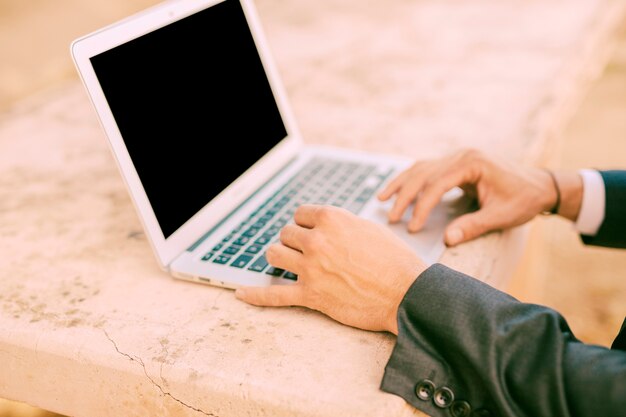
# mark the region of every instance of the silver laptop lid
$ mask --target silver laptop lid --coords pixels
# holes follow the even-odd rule
[[[76,41],[72,44],[72,54],[79,72],[88,91],[160,265],[165,268],[174,258],[242,202],[296,153],[301,141],[252,3],[246,0],[200,1],[182,0],[155,7]]]

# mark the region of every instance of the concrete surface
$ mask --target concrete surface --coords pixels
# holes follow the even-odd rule
[[[626,286],[620,272],[626,270],[626,257],[622,252],[582,247],[568,225],[555,219],[541,219],[539,226],[542,243],[534,242],[528,252],[535,255],[527,258],[528,269],[534,271],[535,284],[529,287],[535,291],[521,291],[520,296],[550,305],[563,312],[579,337],[589,342],[608,344],[624,316]],[[15,102],[40,90],[75,77],[67,52],[69,41],[75,37],[152,3],[148,1],[101,1],[85,2],[65,0],[52,3],[41,0],[26,3],[15,0],[5,0],[0,5],[0,56],[4,57],[0,69],[0,109],[10,109]],[[552,165],[573,168],[585,166],[602,167],[618,167],[626,165],[623,135],[625,125],[626,47],[623,40],[604,76],[587,96],[575,119],[570,123],[563,140],[551,157]],[[298,88],[301,80],[314,76],[309,68],[297,66],[290,74],[290,87],[294,94],[307,95],[317,86]],[[308,12],[306,5],[291,3],[277,19],[292,20],[296,26],[306,23]],[[36,415],[44,412],[21,405],[0,402],[0,415]],[[385,94],[378,93],[363,99],[377,99],[390,108],[390,114],[403,110],[398,106],[402,101],[385,101]],[[321,108],[313,101],[308,101],[309,105],[296,109],[304,116],[317,113]],[[357,77],[359,81],[376,85],[375,71]],[[355,12],[336,3],[334,11],[343,15]],[[315,131],[310,120],[304,124],[325,141],[323,132]],[[324,27],[328,31],[339,30],[329,21]],[[388,74],[398,69],[383,67],[377,70]],[[357,91],[338,91],[336,95],[360,93]],[[366,116],[365,112],[355,112],[354,118]],[[486,10],[496,3],[482,2]],[[455,95],[444,95],[445,100],[454,100]],[[298,47],[285,42],[281,48]],[[356,15],[365,21],[367,16],[362,12]],[[344,67],[337,70],[354,71],[354,68]],[[369,111],[377,111],[376,106],[365,107]],[[365,54],[360,61],[366,63],[369,57]],[[429,17],[441,17],[434,10]],[[0,126],[7,121],[0,118]],[[510,64],[514,70],[514,59]],[[334,65],[345,65],[338,61]]]

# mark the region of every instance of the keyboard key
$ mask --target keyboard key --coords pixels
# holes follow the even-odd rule
[[[258,245],[251,245],[246,249],[246,253],[255,254],[259,253],[263,248],[262,246]]]
[[[218,255],[213,261],[214,263],[221,264],[226,264],[231,258],[230,256],[224,255]]]
[[[283,269],[272,267],[270,267],[265,273],[273,276],[280,276],[284,271]]]
[[[207,261],[211,259],[211,257],[215,254],[212,252],[208,252],[210,253],[206,253],[201,259],[203,261]]]
[[[262,255],[247,269],[258,272],[261,272],[267,267],[268,263],[265,257],[265,255]]]
[[[246,266],[252,259],[254,257],[247,255],[243,254],[245,255],[240,255],[236,260],[231,263],[231,267],[232,266],[239,268],[242,268]]]
[[[297,280],[297,275],[291,272],[287,271],[284,275],[283,277],[290,280]]]
[[[367,199],[368,199],[372,196],[375,191],[375,189],[373,188],[365,188],[362,192],[360,197]]]
[[[258,233],[259,229],[254,227],[251,227],[245,231],[242,236],[247,237],[252,237]]]
[[[272,227],[277,228],[281,228],[288,222],[281,219],[278,219],[272,226]]]
[[[259,220],[261,222],[266,223],[272,219],[275,213],[271,214],[267,214],[267,213],[260,217]]]
[[[242,236],[233,242],[235,245],[244,246],[249,241],[249,237],[243,236]]]
[[[222,248],[223,244],[221,243],[219,243],[213,247],[212,251],[215,252],[219,251]]]
[[[255,244],[260,245],[262,246],[267,244],[271,240],[271,236],[266,235],[264,234],[255,241]]]
[[[273,226],[266,230],[265,235],[272,236],[276,235],[280,230],[278,227],[275,227]]]
[[[236,245],[231,245],[223,251],[224,254],[231,255],[238,253],[242,246]]]

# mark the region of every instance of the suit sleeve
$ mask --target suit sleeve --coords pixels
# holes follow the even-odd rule
[[[435,264],[422,273],[406,294],[399,308],[398,317],[399,336],[386,369],[380,389],[400,396],[417,408],[432,416],[506,416],[527,417],[548,416],[598,416],[609,417],[626,415],[626,352],[582,343],[575,338],[562,316],[553,310],[542,306],[523,303],[477,280],[439,264]]]
[[[613,170],[609,171],[600,171],[605,187],[605,193],[606,199],[604,220],[595,236],[582,235],[581,238],[585,244],[619,248],[626,248],[626,171],[622,170]]]

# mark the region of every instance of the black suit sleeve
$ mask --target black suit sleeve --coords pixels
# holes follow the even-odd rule
[[[422,273],[408,291],[399,308],[398,317],[399,335],[390,359],[386,367],[381,389],[400,396],[414,406],[432,416],[510,416],[521,417],[560,416],[598,416],[609,417],[626,415],[626,352],[582,343],[575,338],[562,316],[553,310],[542,306],[523,303],[477,280],[439,264],[435,264]]]
[[[613,170],[609,171],[599,171],[604,181],[606,199],[604,220],[595,236],[591,236],[581,235],[582,239],[585,244],[619,248],[626,248],[626,171],[622,170]]]

